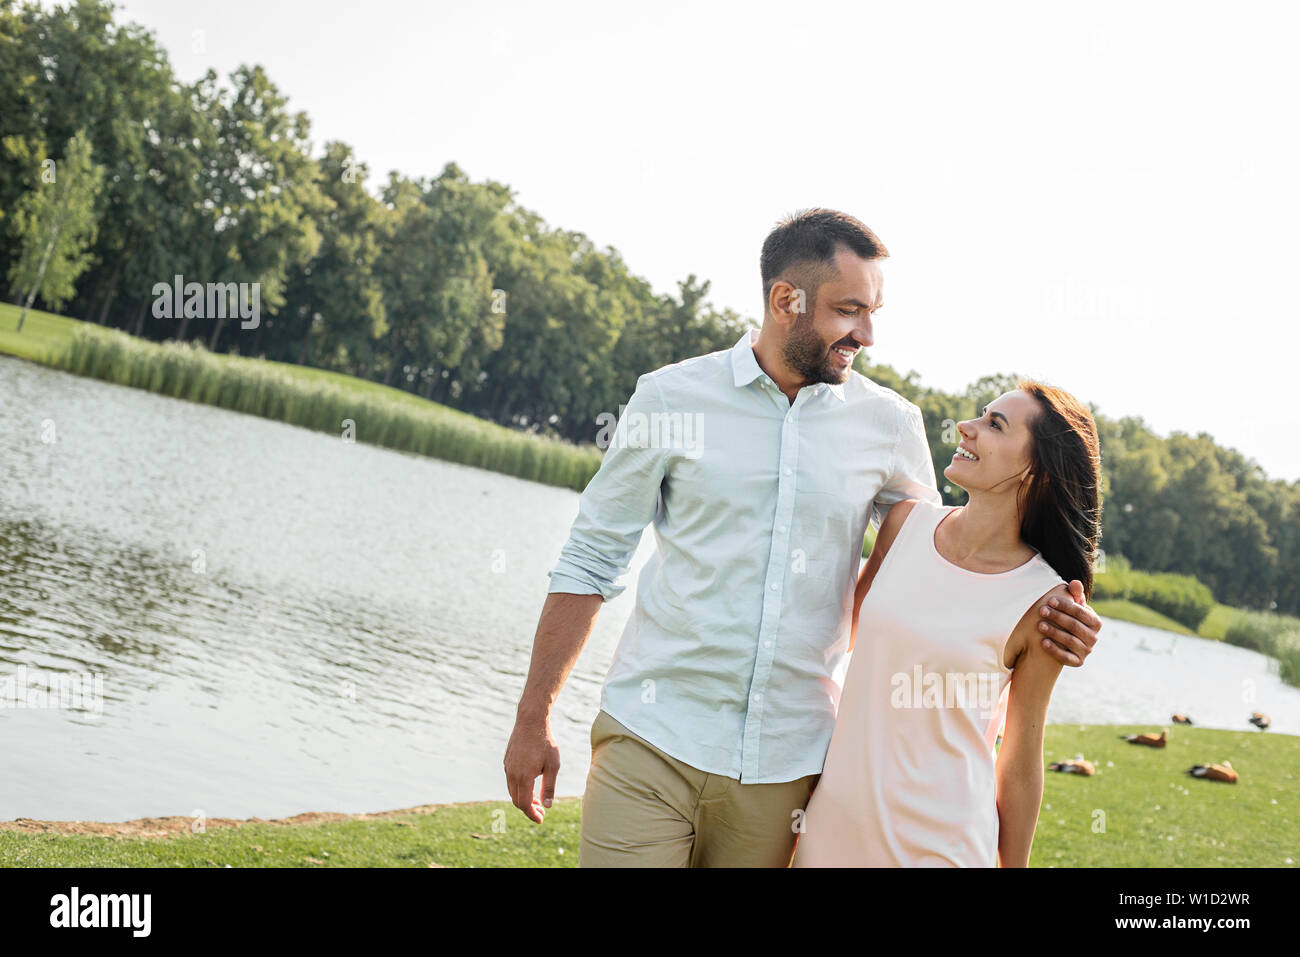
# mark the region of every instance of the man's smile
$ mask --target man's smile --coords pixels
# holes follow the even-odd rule
[[[846,366],[851,364],[858,350],[856,347],[834,346],[831,350],[842,362]]]

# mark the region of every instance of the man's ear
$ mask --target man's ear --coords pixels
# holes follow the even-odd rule
[[[803,291],[797,288],[790,280],[780,279],[773,284],[769,297],[768,309],[774,319],[783,325],[790,325],[797,321],[801,313],[801,309],[806,310],[806,297]]]

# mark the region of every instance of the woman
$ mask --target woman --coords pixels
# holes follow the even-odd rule
[[[806,809],[791,866],[1027,866],[1043,788],[1042,739],[1049,698],[1061,665],[1044,650],[1036,610],[1052,596],[1067,596],[1066,582],[1077,578],[1091,598],[1093,561],[1100,533],[1100,459],[1095,424],[1088,410],[1066,392],[1025,380],[985,408],[982,417],[957,424],[962,439],[943,475],[970,494],[965,507],[946,507],[911,499],[890,508],[857,586],[850,650],[861,626],[864,644],[850,660],[824,768]],[[995,737],[1005,721],[1005,736],[995,754]]]

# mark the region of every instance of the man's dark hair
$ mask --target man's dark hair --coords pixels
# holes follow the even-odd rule
[[[768,235],[762,247],[760,265],[763,287],[765,315],[772,286],[779,279],[786,279],[805,291],[809,312],[814,307],[818,286],[835,277],[834,259],[839,247],[843,245],[862,258],[870,260],[888,258],[888,250],[875,234],[859,220],[849,214],[822,208],[813,208],[799,211],[781,220]]]

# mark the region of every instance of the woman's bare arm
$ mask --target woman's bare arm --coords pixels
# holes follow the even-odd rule
[[[1006,727],[996,762],[997,806],[999,817],[998,862],[1001,867],[1027,867],[1043,793],[1043,739],[1046,716],[1052,690],[1063,664],[1043,647],[1036,630],[1039,606],[1049,597],[1069,594],[1062,584],[1040,599],[1024,616],[1010,639],[1020,649],[1015,660],[1007,707]]]
[[[853,600],[850,641],[847,650],[852,651],[856,641],[858,626],[859,609],[889,548],[892,544],[904,520],[917,500],[909,499],[897,503],[890,508],[878,531],[873,548],[859,576]]]

